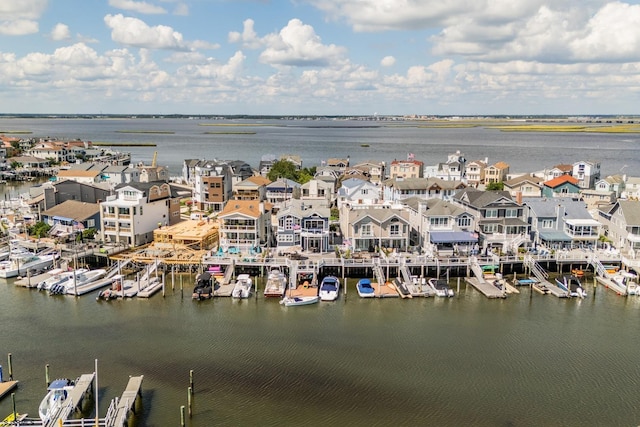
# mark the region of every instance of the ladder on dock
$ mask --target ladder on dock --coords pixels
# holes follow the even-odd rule
[[[404,282],[406,286],[410,286],[413,282],[412,278],[411,277],[411,273],[409,268],[406,264],[406,259],[402,257],[400,268],[399,268],[402,281]]]
[[[486,281],[484,278],[484,274],[482,269],[476,259],[471,260],[471,271],[473,272],[477,279],[479,283],[485,283]]]
[[[593,266],[595,271],[596,275],[601,277],[605,279],[610,279],[610,275],[607,271],[607,270],[595,254],[592,254],[589,258],[588,263]]]
[[[548,281],[548,272],[543,269],[540,265],[531,255],[527,255],[524,259],[524,266],[527,267],[539,283],[542,285],[553,295],[560,298],[566,298],[570,296],[568,292],[565,290]]]
[[[374,259],[373,261],[372,268],[374,276],[380,286],[384,286],[386,282],[385,276],[381,265],[379,260]]]
[[[126,266],[131,263],[131,259],[129,259],[122,261],[118,261],[116,265],[112,266],[107,272],[107,273],[104,278],[111,278],[120,273],[122,268]]]
[[[112,401],[105,417],[105,425],[108,427],[121,427],[129,425],[127,421],[131,412],[135,412],[135,406],[137,399],[141,394],[142,381],[144,376],[134,376],[130,377],[125,390],[119,399],[117,398]]]
[[[226,268],[224,277],[223,278],[223,283],[221,284],[229,284],[234,273],[235,268],[234,261],[232,261]]]
[[[295,289],[297,286],[297,280],[298,262],[294,260],[290,260],[289,263],[289,275],[288,279],[289,283],[288,285],[289,289]]]

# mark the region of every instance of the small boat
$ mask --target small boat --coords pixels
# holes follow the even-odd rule
[[[125,280],[122,275],[116,275],[110,287],[99,292],[95,300],[108,300],[127,297],[134,297],[137,293],[137,282],[133,280]]]
[[[319,296],[320,300],[325,301],[335,301],[338,297],[340,284],[338,279],[334,276],[327,276],[322,279],[319,290]]]
[[[0,261],[0,278],[10,278],[19,276],[22,274],[26,274],[30,271],[38,270],[46,268],[52,265],[53,261],[58,258],[58,253],[42,255],[27,253],[21,253],[14,256],[10,256],[9,260],[4,261]]]
[[[431,278],[428,281],[429,286],[432,288],[436,296],[441,297],[454,297],[454,292],[449,286],[447,280],[443,279]]]
[[[98,269],[92,270],[81,269],[72,271],[68,279],[62,283],[51,287],[49,290],[50,295],[74,294],[74,289],[88,285],[104,277],[107,273],[105,269]]]
[[[633,273],[621,270],[616,273],[611,279],[617,284],[622,287],[626,288],[627,295],[640,295],[640,289],[637,282],[638,276]]]
[[[375,291],[371,284],[371,280],[367,278],[363,278],[358,281],[356,285],[357,291],[360,297],[365,298],[375,297]]]
[[[237,276],[236,283],[232,291],[232,298],[249,298],[251,294],[253,284],[249,274],[241,274]]]
[[[83,268],[72,271],[66,271],[59,269],[50,272],[51,276],[37,284],[37,290],[50,290],[54,286],[62,284],[73,278],[74,271],[78,274],[89,271],[90,270]]]
[[[193,291],[192,298],[198,300],[209,299],[213,297],[213,280],[209,272],[204,272],[196,276],[196,284]]]
[[[44,425],[53,415],[54,417],[64,404],[74,386],[74,382],[68,379],[57,379],[50,383],[47,389],[48,391],[39,406],[39,415]]]
[[[619,266],[615,265],[603,265],[603,267],[607,273],[612,274],[614,274],[618,272],[620,268]]]
[[[316,303],[319,301],[319,296],[301,296],[297,297],[284,297],[279,303],[287,307],[291,306],[295,306],[308,305]]]
[[[279,269],[275,268],[270,271],[268,275],[267,280],[265,287],[264,294],[265,297],[282,297],[285,292],[287,284],[287,280],[285,274]]]
[[[585,273],[584,270],[577,268],[576,269],[572,269],[571,272],[573,275],[579,278],[583,278]]]
[[[584,298],[587,296],[586,292],[582,286],[580,280],[576,276],[570,275],[572,276],[563,276],[556,279],[556,284],[563,290],[569,293],[569,297],[575,297]]]

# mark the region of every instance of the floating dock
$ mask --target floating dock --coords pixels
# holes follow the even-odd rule
[[[81,409],[84,399],[84,397],[92,392],[92,386],[95,379],[95,373],[83,374],[76,380],[74,388],[71,390],[69,398],[66,399],[64,405],[59,409],[57,413],[50,417],[46,422],[41,425],[44,427],[56,427],[60,425],[64,425],[68,418],[75,412]]]
[[[623,296],[627,296],[627,291],[626,287],[621,285],[613,280],[607,277],[596,276],[596,281],[600,284],[613,291],[618,295]]]
[[[131,412],[135,413],[135,409],[138,398],[141,394],[142,381],[144,376],[134,376],[130,377],[124,392],[119,399],[115,399],[113,400],[105,418],[105,426],[110,427],[119,427],[128,426],[128,419]]]
[[[481,282],[478,278],[472,277],[466,277],[465,281],[471,285],[479,291],[488,298],[492,299],[497,298],[506,298],[506,292],[502,291],[492,284],[486,281]]]
[[[15,388],[17,387],[19,381],[15,381],[11,380],[12,381],[6,381],[0,382],[0,399],[1,399]]]

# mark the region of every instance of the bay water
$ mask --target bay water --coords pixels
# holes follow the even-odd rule
[[[442,426],[639,425],[640,297],[620,297],[587,279],[590,296],[584,300],[564,300],[532,293],[526,288],[504,300],[489,300],[463,283],[454,299],[358,299],[354,278],[349,279],[347,298],[305,307],[283,307],[275,300],[261,297],[243,301],[220,299],[198,302],[191,300],[192,275],[177,275],[172,289],[170,276],[165,297],[97,302],[92,294],[77,298],[47,294],[14,286],[12,280],[0,281],[0,360],[7,380],[6,354],[12,353],[14,377],[21,382],[15,393],[17,410],[34,416],[45,391],[45,365],[50,364],[51,377],[74,377],[92,371],[98,358],[99,412],[103,415],[109,400],[121,394],[130,375],[144,375],[142,409],[135,422],[140,426],[172,426],[180,424],[180,406],[187,405],[189,371],[193,369],[195,390],[192,416],[187,418],[187,426],[287,425]],[[136,142],[155,141],[158,148],[132,147],[133,161],[150,160],[157,149],[159,164],[166,164],[178,175],[183,157],[242,159],[255,166],[261,154],[299,154],[309,167],[330,156],[351,156],[352,160],[404,158],[409,151],[428,164],[441,161],[458,148],[470,159],[506,160],[514,168],[532,170],[585,158],[601,159],[604,173],[639,171],[638,137],[571,134],[508,134],[475,129],[366,128],[257,126],[255,135],[205,135],[195,121],[151,120],[0,120],[0,129],[31,129],[35,134],[119,142],[134,138]],[[175,130],[173,135],[115,133],[116,129],[147,128]],[[11,398],[0,401],[0,416],[11,413]]]

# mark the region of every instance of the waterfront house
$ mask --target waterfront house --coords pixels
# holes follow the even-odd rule
[[[359,205],[348,207],[344,205],[340,212],[340,223],[344,238],[350,245],[351,249],[358,251],[372,251],[376,248],[387,248],[399,251],[406,251],[410,245],[411,227],[409,221],[409,214],[408,209],[400,205],[393,206],[385,205],[368,206],[364,205]]]
[[[422,178],[424,175],[424,162],[411,159],[409,160],[395,160],[390,163],[389,179],[400,178]]]
[[[640,177],[627,177],[625,184],[625,188],[622,197],[631,200],[640,200]]]
[[[625,189],[625,182],[627,178],[626,175],[617,174],[608,176],[595,182],[594,187],[595,191],[609,192],[613,192],[616,198],[620,198]]]
[[[100,206],[96,203],[89,203],[73,200],[67,200],[51,208],[41,212],[41,220],[52,227],[49,231],[49,236],[53,237],[57,237],[65,239],[86,229],[92,229],[99,233],[101,224],[100,219]]]
[[[466,160],[459,150],[452,154],[449,154],[446,162],[438,164],[434,166],[425,166],[424,177],[430,178],[428,177],[438,178],[447,181],[451,180],[465,182],[466,180]]]
[[[270,172],[273,165],[276,161],[277,159],[275,155],[271,154],[267,154],[262,156],[260,162],[259,161],[258,171],[261,176],[266,177],[269,173]]]
[[[542,196],[550,198],[553,197],[565,197],[569,195],[574,195],[577,197],[581,189],[578,183],[578,179],[569,175],[562,175],[549,181],[544,181],[542,189]]]
[[[381,203],[381,191],[380,187],[368,181],[354,178],[351,178],[343,181],[341,186],[338,191],[337,202],[337,206],[340,210],[344,204],[351,205],[357,204],[360,205],[371,205]]]
[[[635,260],[640,257],[640,201],[636,200],[618,200],[614,204],[602,208],[598,211],[599,219],[604,225],[605,230],[604,234],[611,240],[613,245],[626,255]]]
[[[194,171],[195,180],[194,185],[193,201],[195,206],[201,210],[210,211],[214,213],[221,212],[224,208],[225,204],[231,199],[233,194],[232,177],[232,173],[231,169],[227,163],[223,161],[213,160],[202,160],[196,164]]]
[[[524,208],[512,198],[508,191],[485,191],[471,188],[467,188],[457,192],[451,200],[466,208],[468,212],[474,214],[476,227],[482,245],[482,249],[486,250],[493,247],[500,246],[504,252],[516,250],[520,245],[525,244],[529,241],[528,234],[529,226],[524,220]]]
[[[93,184],[87,184],[71,180],[65,180],[52,183],[48,182],[40,186],[34,186],[29,191],[30,199],[28,202],[35,211],[44,211],[49,209],[68,200],[72,200],[90,204],[97,204],[107,199],[113,193],[107,183]]]
[[[253,176],[254,172],[250,165],[244,161],[240,160],[231,160],[226,162],[229,166],[231,173],[232,186],[237,183],[244,181],[244,180]]]
[[[39,158],[47,159],[57,163],[68,162],[75,162],[75,154],[70,154],[67,148],[63,146],[59,145],[55,145],[50,143],[41,143],[43,144],[38,144],[26,151],[28,155]]]
[[[253,249],[263,246],[271,242],[271,204],[254,200],[231,200],[224,208],[222,212],[218,215],[220,238],[220,247],[226,252],[234,253],[245,252],[249,252]]]
[[[332,168],[333,168],[341,172],[344,172],[349,166],[350,162],[350,158],[348,157],[346,158],[328,158],[326,162],[326,166]]]
[[[283,161],[288,161],[294,165],[296,170],[301,170],[302,168],[302,162],[303,164],[301,157],[298,155],[285,154],[280,156],[280,160]]]
[[[391,178],[383,182],[383,197],[385,201],[398,202],[410,197],[420,197],[426,199],[434,198],[445,199],[450,199],[455,192],[466,187],[464,183],[460,181],[446,181],[439,178]]]
[[[573,164],[572,176],[578,180],[577,184],[580,188],[587,189],[593,188],[595,184],[601,177],[601,166],[600,162],[592,161],[578,161]]]
[[[325,166],[316,167],[316,171],[314,175],[314,179],[320,180],[327,183],[331,185],[334,192],[338,182],[341,177],[341,173],[336,169]]]
[[[531,238],[535,245],[543,245],[548,248],[558,249],[563,248],[590,247],[594,246],[600,234],[601,224],[590,215],[586,204],[582,201],[563,197],[544,198],[524,198],[523,203],[526,208],[527,221],[531,226],[530,232]]]
[[[181,179],[182,177],[182,182],[188,185],[195,186],[195,169],[197,165],[201,161],[198,159],[185,159],[183,162]]]
[[[302,250],[323,253],[328,251],[330,232],[329,226],[330,210],[325,203],[318,204],[314,204],[307,201],[292,199],[285,202],[282,207],[278,210],[277,217],[277,234],[276,238],[277,242],[278,250],[287,249],[293,247],[298,247]]]
[[[168,169],[164,166],[138,164],[135,168],[139,170],[140,176],[140,182],[145,182],[147,183],[159,181],[169,182],[169,173]]]
[[[272,182],[268,179],[260,175],[254,175],[238,183],[233,186],[233,196],[235,200],[251,200],[264,201],[266,198],[266,186]]]
[[[485,184],[502,182],[506,181],[509,173],[509,164],[500,161],[496,163],[485,168],[485,178],[484,182]]]
[[[446,200],[436,199],[425,200],[418,198],[410,198],[402,202],[410,208],[410,223],[417,236],[416,243],[420,248],[424,248],[426,252],[432,255],[439,253],[461,253],[470,254],[478,241],[478,235],[475,231],[476,227],[474,215],[464,207]]]
[[[107,197],[106,201],[100,203],[102,240],[112,244],[120,244],[133,247],[149,243],[153,240],[153,231],[160,226],[172,225],[180,221],[180,208],[178,195],[173,193],[169,184],[163,181],[157,181],[148,183],[143,182],[122,184],[115,188],[115,195]]]
[[[300,194],[301,186],[300,184],[292,180],[285,178],[280,178],[266,186],[266,198],[270,203],[275,204],[294,198],[294,192],[298,195]]]
[[[542,178],[526,174],[503,181],[504,186],[504,190],[509,192],[514,198],[519,197],[538,197],[542,196]]]
[[[140,172],[138,169],[123,165],[108,165],[103,169],[101,170],[102,176],[102,180],[115,186],[120,184],[132,182],[140,182]]]
[[[50,163],[49,160],[44,159],[31,156],[17,156],[13,157],[10,157],[7,161],[10,165],[14,163],[20,165],[20,168],[27,169],[37,169],[49,167]]]
[[[533,174],[534,176],[539,177],[543,179],[543,181],[549,181],[560,176],[565,175],[572,175],[573,171],[573,164],[559,164],[554,166],[549,169],[545,169],[541,171],[535,172]]]
[[[476,188],[480,185],[484,184],[485,178],[485,170],[489,161],[486,157],[484,160],[477,160],[469,162],[466,166],[466,176],[467,184]]]

